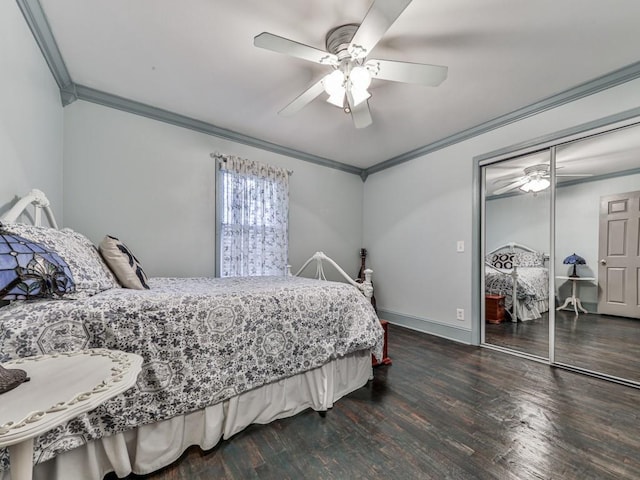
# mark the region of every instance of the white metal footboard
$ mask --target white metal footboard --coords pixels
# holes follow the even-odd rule
[[[512,322],[517,322],[517,308],[518,304],[517,293],[517,282],[518,276],[517,271],[517,267],[514,267],[511,272],[505,272],[495,267],[488,262],[485,262],[486,267],[488,267],[497,273],[501,275],[510,276],[512,279],[512,292],[511,290],[512,305],[510,313]]]
[[[299,276],[306,268],[309,265],[315,260],[316,264],[316,271],[315,278],[322,280],[326,280],[323,263],[325,261],[334,267],[346,280],[349,283],[360,290],[369,300],[373,295],[372,275],[373,271],[369,269],[364,270],[365,278],[364,282],[359,283],[354,280],[332,259],[322,252],[316,252],[312,257],[308,259],[294,276]],[[287,266],[287,272],[290,277],[291,275],[290,266]]]

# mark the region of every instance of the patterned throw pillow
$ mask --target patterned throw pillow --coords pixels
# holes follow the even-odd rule
[[[117,238],[107,235],[99,245],[99,250],[108,266],[109,266],[123,287],[127,288],[140,290],[149,288],[147,281],[147,277],[140,263],[127,246]]]
[[[515,256],[514,261],[517,266],[522,267],[544,267],[544,254],[539,252],[518,252]]]
[[[67,294],[66,298],[78,299],[87,297],[112,288],[120,288],[116,278],[102,260],[96,248],[87,237],[68,228],[58,230],[53,228],[21,224],[7,224],[4,226],[6,231],[40,244],[58,254],[68,265],[76,285],[75,293]]]
[[[494,267],[502,269],[512,269],[514,262],[514,253],[496,253],[492,255],[490,262]]]

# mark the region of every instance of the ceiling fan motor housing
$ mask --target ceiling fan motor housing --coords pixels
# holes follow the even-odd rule
[[[541,176],[545,176],[549,174],[550,168],[549,164],[539,164],[528,167],[524,169],[524,174],[527,176],[533,176],[537,175]]]
[[[348,48],[354,36],[360,25],[358,24],[346,24],[334,28],[327,33],[325,45],[327,51],[337,56],[339,61],[351,56],[349,55]]]

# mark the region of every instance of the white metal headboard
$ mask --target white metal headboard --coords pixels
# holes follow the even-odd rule
[[[539,252],[536,250],[528,246],[514,242],[511,242],[500,246],[494,249],[487,253],[487,255],[491,255],[497,253],[501,251],[505,251],[510,253],[514,253],[518,250],[529,252],[538,253],[542,253],[545,260],[549,260],[549,255],[543,252]]]
[[[28,194],[23,197],[6,213],[0,218],[1,221],[8,223],[14,223],[27,208],[32,204],[34,208],[34,225],[38,226],[42,224],[42,211],[44,210],[48,221],[51,227],[57,229],[58,226],[52,211],[50,208],[50,203],[45,194],[40,190],[36,189],[32,189]]]

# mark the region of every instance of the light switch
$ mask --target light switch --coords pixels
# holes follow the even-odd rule
[[[459,240],[458,242],[457,240],[457,252],[464,252],[464,242],[463,240]]]

